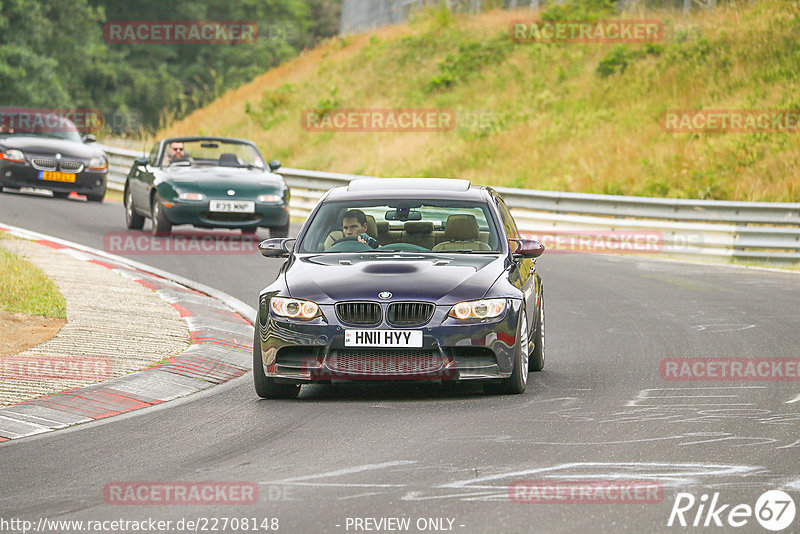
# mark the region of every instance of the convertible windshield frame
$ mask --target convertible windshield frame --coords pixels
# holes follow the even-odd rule
[[[308,221],[298,240],[295,251],[301,254],[417,254],[504,254],[504,233],[499,230],[497,215],[489,202],[476,200],[405,198],[380,198],[364,200],[333,200],[323,202]],[[406,240],[384,243],[375,248],[352,239],[344,241],[346,245],[330,245],[342,237],[341,225],[343,214],[352,209],[360,209],[367,215],[372,215],[377,223],[389,223],[389,232],[403,236],[406,222],[433,222],[433,231],[427,238],[434,241],[430,249]],[[478,224],[479,240],[488,246],[488,250],[463,248],[432,250],[436,245],[442,242],[448,215],[472,214]],[[423,215],[419,219],[412,215],[406,220],[386,217],[391,213],[405,214],[416,212]]]
[[[156,159],[156,166],[163,169],[182,167],[222,167],[267,170],[266,161],[256,145],[250,141],[242,139],[224,138],[177,137],[165,139],[161,142]],[[203,150],[219,150],[224,145],[229,146],[231,150],[227,153],[237,156],[237,165],[220,165],[220,157],[208,157],[210,153],[204,153]],[[185,150],[185,158],[169,161],[168,156],[169,147],[173,143],[183,143]],[[248,160],[242,160],[236,151],[246,147],[250,151]],[[202,145],[216,145],[215,147]],[[220,154],[225,153],[221,149]]]

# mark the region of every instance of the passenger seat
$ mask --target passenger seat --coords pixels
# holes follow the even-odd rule
[[[448,216],[445,228],[445,241],[438,244],[433,247],[433,251],[460,250],[460,249],[471,250],[492,250],[487,243],[481,242],[479,228],[475,216],[470,214],[457,214]]]

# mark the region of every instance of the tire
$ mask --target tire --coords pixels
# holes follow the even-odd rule
[[[152,233],[155,236],[162,236],[169,235],[171,231],[172,225],[163,212],[158,194],[155,194],[151,203]]]
[[[293,399],[297,397],[300,391],[301,386],[293,384],[276,384],[273,378],[266,377],[264,373],[261,348],[259,336],[259,324],[258,317],[255,323],[255,328],[253,346],[253,374],[255,391],[259,397],[266,399]]]
[[[241,233],[244,235],[255,235],[258,229],[258,227],[248,227],[246,228],[241,228]]]
[[[289,236],[290,223],[288,221],[285,226],[277,227],[270,227],[270,238],[285,238]]]
[[[525,309],[523,304],[517,331],[517,342],[515,346],[514,364],[512,373],[510,377],[499,381],[489,383],[485,385],[487,391],[494,394],[522,394],[526,389],[529,365],[527,355],[528,338],[527,333],[527,321]]]
[[[537,328],[534,334],[535,346],[534,350],[529,360],[529,370],[536,372],[543,370],[545,363],[545,303],[544,296],[542,291],[540,299],[539,312],[539,316]]]
[[[144,217],[136,212],[133,204],[132,193],[129,187],[125,189],[124,203],[126,223],[127,228],[133,230],[142,230],[145,221]]]
[[[70,193],[68,192],[59,192],[53,191],[53,197],[55,198],[64,199],[68,198]]]

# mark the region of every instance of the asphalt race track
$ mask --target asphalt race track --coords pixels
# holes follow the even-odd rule
[[[525,395],[500,397],[483,394],[481,386],[345,385],[305,387],[297,401],[262,401],[255,395],[250,374],[218,387],[160,407],[44,435],[0,444],[0,518],[100,520],[122,519],[279,518],[279,532],[363,532],[374,523],[356,523],[355,518],[410,518],[410,533],[443,521],[427,532],[766,532],[752,516],[743,528],[666,526],[678,492],[713,495],[730,509],[739,503],[753,506],[766,490],[783,489],[800,505],[800,381],[664,381],[658,367],[665,357],[798,357],[800,341],[800,274],[687,264],[637,257],[545,253],[538,263],[547,297],[547,364],[543,372],[534,374]],[[19,194],[1,194],[0,221],[102,249],[104,233],[125,231],[122,205],[110,203],[100,205]],[[252,255],[141,255],[128,257],[218,288],[255,307],[258,290],[273,280],[281,262]],[[260,497],[256,505],[177,506],[111,505],[104,501],[104,486],[114,481],[244,481],[258,483]],[[508,486],[524,480],[642,480],[661,483],[662,501],[648,504],[541,504],[510,501]],[[799,515],[785,532],[800,532]],[[696,506],[685,514],[688,522],[695,520]]]

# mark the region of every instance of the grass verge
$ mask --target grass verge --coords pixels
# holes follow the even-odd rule
[[[23,313],[29,315],[62,318],[66,318],[66,304],[63,296],[56,285],[39,269],[31,263],[18,256],[0,248],[0,308],[12,313]],[[1,232],[0,239],[8,239]]]

